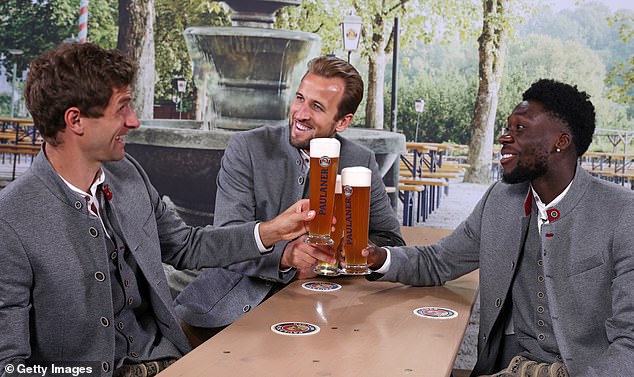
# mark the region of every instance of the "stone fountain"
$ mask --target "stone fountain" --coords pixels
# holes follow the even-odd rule
[[[286,124],[289,106],[308,61],[319,54],[320,36],[310,33],[273,29],[274,14],[280,7],[300,4],[302,0],[225,0],[232,9],[232,27],[194,27],[185,30],[185,38],[194,66],[194,78],[198,92],[197,121],[163,120],[141,120],[142,127],[129,134],[126,150],[142,164],[159,192],[168,196],[185,221],[193,225],[212,223],[216,188],[215,180],[227,142],[233,133],[263,125]],[[400,134],[362,129],[348,129],[343,135],[369,147],[375,152],[383,175],[387,172],[404,148],[405,138]]]

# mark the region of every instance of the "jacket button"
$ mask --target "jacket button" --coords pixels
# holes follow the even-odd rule
[[[298,183],[301,185],[305,184],[304,183],[304,178],[305,177],[302,176],[298,177]]]
[[[75,208],[79,210],[80,209],[82,208],[82,202],[80,201],[76,201],[74,204]]]
[[[134,301],[135,300],[131,297],[129,297],[128,302],[129,305],[132,305]]]
[[[96,238],[98,236],[98,232],[96,228],[94,227],[90,227],[89,230],[89,234],[94,238]]]
[[[251,306],[247,304],[248,305],[245,305],[242,309],[242,310],[245,314],[246,312],[250,311],[251,307]]]
[[[100,321],[103,327],[108,327],[109,325],[109,320],[107,318],[103,317],[102,318],[101,316]]]
[[[495,301],[495,306],[499,308],[501,305],[501,299],[499,298],[498,297]]]
[[[543,306],[538,306],[537,308],[537,312],[541,314],[544,313],[544,309],[545,310]]]
[[[103,272],[97,271],[94,276],[97,281],[102,282],[105,280],[105,276]]]
[[[104,372],[108,372],[110,369],[110,365],[109,363],[104,361],[104,362],[101,363],[101,367]]]
[[[131,352],[130,356],[135,357],[133,358],[138,358],[139,355],[135,352]]]
[[[545,339],[545,335],[543,334],[539,334],[538,336],[538,340],[540,341],[544,341]]]
[[[124,327],[124,323],[122,322],[118,322],[117,327],[118,329],[122,330]]]
[[[301,160],[300,159],[296,159],[296,165],[299,165],[297,166],[301,165]]]

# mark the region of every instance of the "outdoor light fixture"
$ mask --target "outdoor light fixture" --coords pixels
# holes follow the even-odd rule
[[[178,100],[179,104],[179,120],[182,119],[183,105],[183,94],[186,90],[187,85],[187,81],[183,78],[177,78],[177,91],[179,94]]]
[[[424,108],[425,102],[423,99],[416,99],[415,102],[415,110],[417,113],[421,113],[424,112]]]
[[[361,34],[362,18],[358,16],[354,15],[349,15],[344,18],[342,24],[341,22],[342,30],[343,46],[344,50],[348,51],[348,64],[350,61],[350,55],[352,51],[357,51]]]

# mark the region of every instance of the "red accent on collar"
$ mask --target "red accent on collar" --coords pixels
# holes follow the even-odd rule
[[[526,199],[525,200],[524,206],[525,212],[525,216],[529,216],[531,212],[532,208],[532,202],[533,200],[532,191],[529,186],[529,188]]]
[[[553,222],[559,219],[560,217],[560,212],[558,209],[554,208],[548,208],[547,210],[546,208],[547,215],[549,222]]]
[[[106,184],[102,187],[102,191],[104,194],[105,198],[109,201],[112,199],[113,195],[112,191],[110,189],[108,184]]]

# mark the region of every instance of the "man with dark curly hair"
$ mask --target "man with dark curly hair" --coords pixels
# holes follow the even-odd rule
[[[625,376],[634,372],[634,222],[634,194],[621,186],[595,178],[581,168],[578,159],[590,145],[595,126],[595,112],[588,95],[572,86],[552,80],[539,80],[524,93],[523,100],[513,111],[499,140],[502,146],[500,163],[504,170],[502,181],[491,186],[466,220],[450,235],[434,245],[390,248],[369,247],[364,251],[374,272],[369,279],[395,281],[416,285],[439,285],[479,268],[481,304],[477,362],[471,375],[516,376]]]

